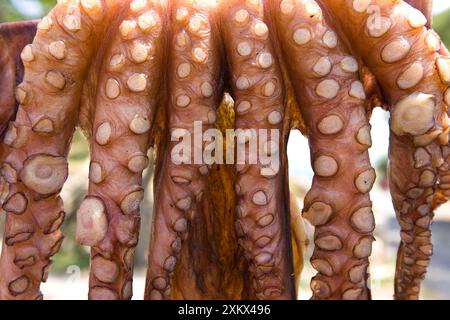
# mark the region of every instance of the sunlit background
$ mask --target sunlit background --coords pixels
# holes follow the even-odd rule
[[[89,253],[88,248],[79,246],[74,239],[75,221],[75,212],[87,189],[88,164],[89,164],[87,143],[81,133],[77,132],[70,156],[70,176],[62,193],[67,214],[63,229],[66,237],[60,252],[54,256],[52,272],[47,282],[41,287],[46,299],[86,299],[88,284]],[[372,295],[374,299],[391,299],[393,292],[393,280],[397,247],[399,242],[399,230],[391,203],[387,187],[386,168],[389,130],[387,113],[378,108],[374,112],[371,120],[373,145],[370,151],[373,166],[377,169],[377,182],[371,194],[374,205],[374,211],[377,222],[376,240],[371,260]],[[434,255],[421,295],[421,299],[450,299],[450,251],[447,247],[450,243],[450,205],[445,205],[438,210],[435,221],[432,227],[435,246]],[[291,186],[300,203],[310,186],[313,174],[309,160],[309,148],[306,140],[299,132],[292,132],[288,148]],[[136,268],[134,284],[134,299],[140,299],[143,294],[145,278],[146,254],[150,228],[150,219],[152,207],[151,187],[152,171],[146,170],[144,183],[147,188],[146,197],[141,208],[142,220],[142,230],[136,257]],[[52,0],[0,0],[0,22],[24,20],[42,17],[57,2]],[[448,45],[450,44],[450,0],[435,0],[435,14],[434,25],[437,31]],[[315,273],[307,261],[302,278],[300,297],[305,300],[310,297],[309,280]],[[4,219],[3,215],[0,219],[0,239],[2,234]],[[312,238],[312,227],[308,226],[308,233]]]

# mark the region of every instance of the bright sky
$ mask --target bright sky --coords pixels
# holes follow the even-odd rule
[[[12,0],[12,3],[22,12],[27,15],[31,17],[37,17],[43,15],[43,9],[39,2],[34,0]],[[434,13],[438,13],[450,8],[450,1],[446,0],[434,0]]]
[[[32,0],[11,0],[12,4],[21,12],[25,15],[32,17],[39,17],[43,15],[44,11],[42,6],[38,1]]]
[[[292,132],[289,142],[288,148],[289,168],[290,175],[295,179],[299,179],[304,182],[311,178],[314,175],[310,165],[309,148],[307,140],[298,132]],[[369,151],[372,164],[375,167],[379,165],[381,161],[385,159],[387,155],[389,143],[389,128],[388,123],[389,115],[378,107],[374,112],[371,119],[373,147]],[[436,14],[450,8],[450,0],[434,0],[434,13]]]
[[[439,13],[446,10],[446,9],[450,8],[450,2],[447,0],[434,0],[434,14]]]

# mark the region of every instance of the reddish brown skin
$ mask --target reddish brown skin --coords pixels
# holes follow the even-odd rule
[[[379,38],[369,37],[366,31],[355,32],[354,26],[363,25],[367,13],[354,13],[351,1],[317,0],[322,10],[318,15],[313,2],[299,1],[294,9],[296,13],[281,13],[280,0],[222,2],[217,8],[198,7],[187,0],[173,0],[166,6],[154,8],[158,14],[158,32],[145,35],[139,31],[129,39],[121,39],[119,26],[124,19],[135,19],[153,5],[147,3],[140,13],[129,13],[130,1],[119,2],[110,0],[102,13],[104,24],[86,17],[96,11],[81,11],[93,34],[89,40],[84,27],[70,39],[58,33],[39,34],[33,42],[36,47],[64,38],[70,56],[72,46],[82,43],[86,50],[76,63],[65,65],[48,57],[39,67],[62,68],[72,76],[75,84],[61,99],[69,108],[55,120],[55,111],[39,98],[18,96],[22,101],[16,120],[11,122],[2,148],[1,199],[7,212],[6,238],[0,262],[0,299],[42,299],[38,286],[47,276],[52,256],[59,248],[62,238],[59,228],[64,216],[57,189],[49,193],[30,181],[24,169],[40,151],[55,156],[62,171],[75,125],[79,122],[91,143],[92,162],[102,164],[102,180],[92,169],[88,199],[98,199],[103,205],[106,224],[104,237],[93,245],[89,299],[131,299],[134,248],[138,240],[140,194],[132,203],[123,202],[129,194],[142,191],[141,172],[146,163],[135,168],[128,160],[137,152],[144,157],[149,147],[155,146],[156,159],[154,220],[145,295],[145,299],[295,299],[293,260],[302,261],[301,254],[291,249],[286,147],[290,128],[300,128],[309,136],[316,177],[305,201],[304,216],[314,220],[310,207],[317,202],[327,203],[332,209],[331,217],[316,227],[316,246],[312,260],[319,273],[311,283],[315,299],[370,299],[367,268],[373,227],[362,232],[351,218],[359,208],[372,206],[368,195],[373,176],[363,179],[368,188],[361,192],[356,183],[358,175],[371,169],[367,151],[370,138],[363,143],[356,137],[360,129],[367,126],[372,106],[384,102],[395,116],[396,104],[406,93],[425,90],[434,94],[437,104],[433,111],[434,125],[430,130],[447,130],[447,124],[443,115],[448,109],[441,101],[445,89],[433,64],[438,55],[449,56],[448,51],[442,43],[436,53],[423,49],[424,28],[408,29],[406,19],[409,7],[403,2],[371,1],[386,15],[396,6],[403,6],[395,14],[396,27]],[[424,145],[424,154],[430,156],[431,162],[418,166],[412,154],[418,150],[411,135],[398,135],[393,128],[391,136],[391,193],[403,232],[398,258],[395,285],[395,299],[417,299],[431,253],[431,233],[421,217],[433,218],[433,208],[449,199],[450,192],[448,136],[444,134]],[[281,167],[278,174],[270,178],[259,175],[260,165],[236,166],[214,165],[208,170],[199,165],[171,163],[170,152],[175,144],[170,139],[172,129],[183,127],[191,131],[193,120],[203,120],[203,128],[276,128],[280,130]],[[18,59],[21,49],[33,39],[35,22],[0,26],[0,48],[6,41],[16,44],[1,52],[0,71],[5,75],[0,80],[0,134],[15,116],[14,86],[22,80],[22,66]],[[415,38],[413,54],[400,61],[386,65],[376,55],[394,32]],[[132,39],[154,41],[154,59],[139,62],[127,60],[121,69],[109,70],[108,64],[120,48],[130,54]],[[394,83],[401,70],[414,57],[421,58],[429,76],[411,88],[399,90]],[[23,89],[28,92],[37,88],[47,95],[48,87],[42,87],[28,51],[23,53],[26,61]],[[318,87],[323,79],[338,79],[340,85],[336,97],[316,97]],[[337,160],[337,172],[324,178],[314,160],[325,154]],[[332,113],[344,122],[339,132],[324,134],[320,128],[321,120]],[[302,45],[294,44],[292,31],[300,26],[312,28],[312,38]],[[409,191],[418,183],[424,169],[437,175],[418,196]],[[148,73],[146,87],[135,92],[126,84],[132,74]],[[422,11],[428,19],[426,26],[430,27],[432,0],[412,0],[407,2]],[[338,66],[344,57],[352,54],[359,60],[359,69],[349,73]],[[319,56],[329,57],[332,68],[319,75],[311,70]],[[118,79],[121,91],[118,97],[107,97],[104,90],[110,77]],[[43,114],[55,121],[52,132],[34,132],[48,128],[48,124],[28,130]],[[363,82],[367,99],[348,94],[352,84],[359,79]],[[98,143],[99,128],[105,121],[112,124],[111,134],[105,143]],[[137,133],[130,127],[136,112],[145,116],[145,130]],[[321,238],[334,235],[341,243],[341,248],[324,249]],[[238,43],[245,39],[253,47],[247,59],[236,51]],[[204,20],[198,34],[187,26],[194,13]],[[257,64],[258,54],[264,51],[271,54],[271,63],[262,69]],[[193,59],[197,45],[207,49],[205,62]],[[252,29],[257,20],[268,26],[267,31],[257,36]],[[240,112],[238,106],[244,98],[254,103],[247,113]],[[241,75],[249,76],[251,86],[241,89],[236,82]],[[256,221],[269,213],[274,215],[273,223],[262,226]],[[234,21],[238,9],[246,9],[249,16],[241,22]],[[188,106],[179,106],[177,97],[186,92],[190,98]],[[176,36],[184,28],[188,37],[185,45],[178,44]],[[225,80],[234,102],[222,101]],[[275,84],[273,94],[264,95],[265,85],[271,79]],[[191,67],[184,77],[179,75],[181,62],[188,62]],[[363,256],[354,254],[362,240],[368,242]],[[269,121],[269,112],[280,112],[280,121]],[[323,38],[327,30],[337,32],[335,46],[333,37]],[[94,41],[104,32],[114,41]],[[64,18],[60,3],[51,14]],[[187,16],[179,18],[180,6],[188,9]],[[52,106],[60,93],[54,93],[48,98]],[[33,141],[30,145],[22,143],[24,135]],[[32,144],[45,146],[44,150],[34,148]],[[201,87],[206,80],[210,86]]]
[[[432,24],[433,14],[433,0],[406,0],[404,1],[421,11],[425,16],[427,19],[427,27],[431,29]]]
[[[0,135],[2,135],[8,125],[8,122],[15,116],[18,105],[15,98],[15,87],[22,81],[24,70],[20,55],[25,45],[31,43],[36,33],[36,27],[37,21],[28,21],[26,22],[21,22],[4,24],[0,25],[0,73],[2,76],[0,79]]]
[[[150,144],[149,132],[154,121],[156,110],[161,107],[159,102],[162,79],[163,52],[165,45],[163,30],[166,24],[164,12],[160,6],[148,4],[136,12],[130,10],[130,1],[124,1],[121,5],[122,16],[119,20],[138,21],[140,16],[152,11],[161,24],[147,32],[139,30],[135,36],[124,39],[118,23],[110,32],[114,37],[102,56],[103,64],[99,74],[93,122],[93,134],[91,138],[91,178],[88,197],[95,197],[103,202],[107,214],[108,230],[103,240],[91,249],[91,266],[89,299],[106,299],[106,292],[118,299],[132,299],[133,264],[135,247],[138,240],[140,221],[138,203],[131,208],[127,205],[121,205],[127,196],[136,192],[142,195],[142,171],[147,167],[148,161],[147,155]],[[130,77],[137,74],[146,75],[146,85],[142,91],[134,92],[127,85]],[[107,144],[99,144],[97,138],[99,127],[107,122],[112,128],[111,136]],[[108,96],[106,88],[109,79],[115,79],[120,85],[120,96],[112,98]],[[152,47],[145,59],[137,56],[137,45]],[[116,54],[123,54],[125,61],[122,65],[111,67],[111,62]],[[92,178],[93,163],[101,167],[101,181]],[[134,119],[140,119],[146,123],[138,132],[132,126]],[[112,274],[104,275],[112,270]],[[133,161],[139,163],[133,165]]]
[[[289,195],[287,173],[286,144],[290,124],[285,112],[286,98],[280,66],[277,60],[272,39],[269,32],[257,34],[254,30],[259,22],[262,26],[266,25],[269,17],[265,15],[263,2],[253,4],[240,1],[227,1],[221,5],[221,24],[230,74],[230,93],[235,102],[235,129],[255,129],[278,130],[280,134],[279,150],[280,160],[280,167],[274,175],[263,176],[264,165],[260,163],[254,164],[236,164],[237,176],[235,188],[238,198],[236,210],[236,231],[248,265],[248,278],[251,299],[291,299],[295,297],[290,233]],[[270,54],[274,62],[263,67],[257,64],[263,54]],[[249,15],[247,21],[240,23],[234,19],[239,10],[246,10]],[[244,43],[249,43],[252,52],[247,56],[238,53],[237,48]],[[238,81],[243,78],[249,79],[250,84],[248,88],[239,88]],[[240,111],[240,106],[245,103],[251,103],[250,109],[244,112]],[[258,193],[266,199],[258,203],[254,199]],[[276,122],[268,120],[274,113],[279,117]],[[274,85],[272,92],[267,93],[267,86]],[[262,222],[270,219],[268,224]],[[273,139],[270,133],[267,138]]]
[[[331,267],[333,271],[324,273],[323,269],[319,268],[320,273],[312,279],[311,285],[314,294],[312,299],[340,299],[348,297],[354,292],[351,299],[368,299],[371,293],[366,284],[367,277],[368,256],[358,257],[354,255],[354,249],[362,239],[372,239],[373,224],[366,232],[361,232],[349,223],[352,216],[359,208],[372,207],[368,193],[373,182],[369,182],[370,188],[361,193],[356,187],[355,180],[359,174],[368,170],[372,170],[367,152],[368,146],[357,141],[356,137],[359,130],[369,125],[365,112],[364,100],[349,96],[350,85],[359,79],[357,72],[345,72],[339,65],[344,58],[351,56],[339,38],[335,47],[330,48],[323,44],[322,38],[331,30],[320,12],[313,17],[306,15],[305,2],[301,2],[295,13],[284,14],[279,8],[280,2],[275,0],[270,8],[273,15],[278,37],[282,48],[284,60],[293,62],[287,76],[295,88],[296,96],[310,136],[311,156],[312,162],[324,155],[332,157],[337,161],[338,169],[332,176],[324,176],[313,166],[316,173],[312,187],[305,199],[304,212],[308,212],[313,205],[319,201],[333,208],[331,216],[317,225],[315,235],[316,243],[326,236],[337,237],[342,244],[340,249],[326,250],[317,246],[311,259],[314,262],[319,260]],[[321,82],[336,79],[341,87],[336,97],[328,98],[318,96],[316,89]],[[319,128],[320,122],[330,116],[338,116],[343,126],[333,133],[322,132]],[[304,45],[298,45],[292,39],[292,30],[301,27],[311,29],[312,39]],[[312,67],[323,58],[330,59],[332,67],[324,74],[317,74]],[[362,270],[356,279],[349,276],[354,267]],[[346,150],[336,154],[335,150]]]
[[[431,234],[429,230],[429,225],[416,225],[423,218],[427,217],[431,220],[433,216],[432,209],[433,196],[435,187],[433,183],[421,189],[421,194],[413,195],[411,189],[418,185],[419,177],[426,169],[436,175],[438,167],[443,163],[442,154],[439,145],[443,143],[438,140],[426,144],[426,151],[433,161],[417,167],[414,160],[413,155],[416,149],[412,135],[399,135],[392,131],[391,137],[390,156],[390,185],[395,208],[402,228],[402,243],[400,247],[397,263],[395,294],[395,299],[418,299],[420,284],[424,276],[431,252],[424,253],[418,248],[429,246]],[[355,43],[354,49],[360,56],[379,81],[385,100],[390,107],[391,112],[395,112],[395,106],[399,99],[415,91],[424,92],[433,94],[436,100],[436,106],[434,110],[434,127],[429,131],[446,129],[447,125],[443,120],[443,115],[446,111],[447,107],[442,100],[445,88],[438,75],[435,65],[436,60],[440,55],[425,46],[424,40],[426,29],[422,28],[410,29],[406,18],[409,7],[400,1],[396,6],[403,6],[396,13],[394,20],[398,26],[395,30],[396,34],[403,33],[416,39],[409,55],[392,64],[386,64],[379,58],[379,52],[388,41],[392,40],[392,29],[379,38],[370,38],[365,32],[362,36],[370,42],[355,42],[361,39],[361,34],[349,29],[348,21],[361,27],[365,22],[366,14],[360,14],[352,12],[350,1],[339,9],[333,1],[321,1],[329,6],[346,36]],[[414,86],[404,90],[400,90],[396,82],[399,72],[399,68],[406,68],[410,62],[419,57],[423,60],[425,74],[430,74]],[[382,15],[389,16],[393,7],[379,0]]]
[[[155,196],[154,217],[149,252],[149,265],[144,299],[168,299],[172,296],[177,296],[201,298],[196,291],[189,293],[189,284],[184,289],[181,285],[175,290],[171,290],[174,283],[173,278],[177,276],[176,272],[185,265],[188,270],[192,268],[189,257],[184,263],[179,263],[188,249],[187,245],[193,237],[190,233],[191,226],[195,228],[201,216],[206,180],[210,170],[206,165],[188,164],[175,164],[171,156],[172,148],[178,144],[178,140],[171,141],[173,130],[182,129],[194,134],[194,121],[202,121],[201,132],[213,127],[216,120],[216,107],[220,102],[221,95],[220,68],[220,47],[218,43],[214,10],[207,7],[203,8],[190,5],[184,0],[172,2],[168,8],[170,22],[168,48],[170,54],[166,71],[167,76],[168,102],[163,108],[168,122],[163,142],[164,146],[158,156],[158,170],[155,176]],[[201,60],[195,60],[194,53],[196,48],[202,50]],[[201,24],[200,31],[190,26],[197,22]],[[193,277],[199,277],[198,282],[206,281],[194,272]],[[203,93],[206,87],[207,94]]]
[[[90,57],[95,50],[95,44],[103,28],[98,20],[94,23],[80,7],[69,9],[64,5],[58,5],[49,13],[53,23],[42,24],[32,44],[33,48],[22,54],[26,58],[24,78],[21,87],[27,94],[18,110],[15,121],[11,122],[0,150],[3,164],[2,175],[9,184],[9,196],[3,206],[6,212],[5,237],[0,263],[1,270],[5,270],[0,276],[0,299],[43,299],[40,290],[40,283],[46,281],[51,264],[50,257],[57,252],[62,242],[63,236],[59,228],[63,221],[64,215],[62,201],[58,194],[67,175],[66,159],[74,130],[78,120],[79,104],[83,82],[89,65]],[[57,59],[51,54],[48,45],[54,41],[64,41],[65,50],[54,52],[61,59]],[[44,117],[51,121],[46,120],[45,126],[37,125]],[[52,161],[51,167],[44,166],[46,161]],[[69,14],[76,14],[67,19],[62,21]],[[62,111],[53,106],[63,106]]]

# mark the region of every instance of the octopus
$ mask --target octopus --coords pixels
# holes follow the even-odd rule
[[[142,171],[149,166],[148,151],[152,148],[155,158],[153,218],[144,299],[296,299],[305,250],[304,218],[315,227],[311,265],[318,271],[310,283],[314,299],[371,300],[369,263],[375,226],[370,191],[376,179],[367,151],[372,146],[370,119],[372,110],[379,105],[390,112],[390,191],[401,231],[395,278],[394,299],[417,299],[433,252],[430,229],[434,209],[450,197],[450,160],[448,107],[450,103],[450,55],[431,25],[431,0],[367,0],[60,0],[43,20],[0,25],[0,158],[0,198],[6,219],[0,265],[0,299],[44,299],[39,287],[48,277],[53,257],[63,242],[64,205],[59,194],[68,176],[67,158],[75,128],[81,127],[90,145],[89,190],[77,212],[76,240],[90,249],[89,300],[132,299],[134,253],[139,239],[140,205],[143,198]],[[289,189],[287,145],[291,130],[299,130],[309,139],[311,164],[315,175],[301,211]],[[213,160],[240,147],[245,161],[195,161],[180,152],[180,141],[197,133],[210,138],[187,144],[195,151],[211,152]],[[247,161],[255,152],[249,145],[254,133],[267,132],[258,148],[280,160],[277,167],[270,166],[267,160]],[[223,149],[213,147],[231,130],[250,133],[242,139],[226,139]]]

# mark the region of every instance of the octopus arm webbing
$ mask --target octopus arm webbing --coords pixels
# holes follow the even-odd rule
[[[185,267],[179,263],[182,251],[186,251],[187,243],[190,239],[189,231],[191,227],[204,228],[204,226],[191,226],[203,209],[203,200],[205,184],[210,168],[207,164],[198,164],[196,147],[203,156],[203,148],[207,143],[194,140],[196,136],[202,137],[208,129],[213,128],[217,118],[216,109],[222,98],[220,66],[220,50],[214,18],[215,8],[205,3],[193,3],[187,0],[172,1],[168,8],[170,21],[168,48],[170,53],[166,71],[169,94],[166,110],[167,127],[164,146],[155,177],[155,200],[152,230],[148,259],[149,264],[146,282],[145,299],[157,300],[171,298],[176,269]],[[175,292],[172,294],[196,296],[197,290],[190,292]]]

